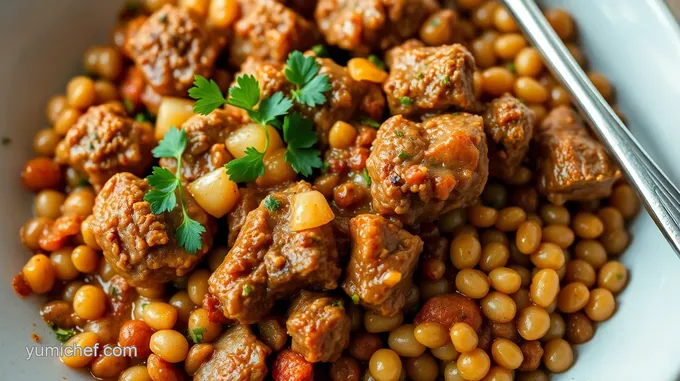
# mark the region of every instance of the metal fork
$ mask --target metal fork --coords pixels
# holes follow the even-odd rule
[[[676,252],[680,257],[680,193],[677,188],[638,143],[602,96],[598,92],[547,21],[534,0],[503,0],[504,4],[513,15],[517,23],[542,55],[546,64],[555,76],[570,93],[575,104],[580,110],[591,127],[609,151],[620,163],[632,186],[636,188],[645,206],[652,218]]]

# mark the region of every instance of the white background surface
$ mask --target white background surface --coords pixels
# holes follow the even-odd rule
[[[2,265],[0,272],[0,380],[58,380],[79,378],[55,359],[36,359],[25,361],[25,346],[37,345],[30,340],[31,333],[37,332],[45,343],[55,345],[56,341],[38,315],[39,299],[18,300],[10,287],[11,279],[30,256],[20,245],[17,232],[22,223],[30,217],[31,196],[20,187],[18,174],[24,162],[31,155],[31,139],[36,130],[46,127],[44,112],[45,102],[53,94],[62,92],[67,80],[80,70],[82,53],[89,45],[106,42],[120,1],[102,0],[2,0],[0,7],[0,136],[9,136],[13,143],[0,147],[0,236]],[[680,179],[680,34],[677,22],[670,17],[661,0],[545,0],[543,4],[564,6],[575,16],[589,61],[598,70],[606,73],[616,86],[619,105],[626,115],[632,130],[677,184]],[[611,320],[599,327],[593,341],[578,348],[576,366],[556,380],[672,381],[680,379],[680,263],[646,214],[633,223],[633,243],[621,260],[630,268],[630,285],[618,299],[620,309]]]

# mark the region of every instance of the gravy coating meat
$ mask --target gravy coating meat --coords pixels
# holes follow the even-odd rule
[[[451,109],[471,110],[477,105],[474,91],[473,74],[475,70],[475,61],[470,52],[460,44],[446,45],[435,47],[417,47],[418,43],[397,47],[388,53],[388,63],[391,69],[387,80],[383,86],[392,115],[412,116],[444,111]]]
[[[379,130],[366,166],[372,180],[371,189],[374,210],[383,215],[396,217],[406,224],[434,220],[441,214],[454,209],[471,205],[482,192],[488,177],[488,164],[486,140],[481,117],[465,113],[438,115],[418,124],[401,116],[395,116],[387,120]]]
[[[341,299],[331,297],[318,293],[303,291],[292,303],[286,325],[288,333],[292,338],[292,350],[301,355],[309,362],[335,362],[340,356],[349,343],[351,320],[345,312],[344,304]]]
[[[208,115],[194,115],[180,127],[186,132],[187,146],[182,157],[182,178],[186,181],[192,181],[228,163],[232,158],[225,145],[225,141],[230,133],[246,123],[246,119],[240,114],[233,112],[232,109],[226,110],[217,109]],[[172,158],[162,158],[159,165],[171,169],[174,173],[176,166],[176,160]]]
[[[89,181],[95,188],[99,189],[115,174],[121,172],[128,172],[138,175],[143,175],[152,161],[151,149],[156,145],[152,126],[145,122],[138,122],[128,116],[121,106],[114,104],[103,105],[90,107],[69,130],[64,140],[68,154],[68,163],[74,168],[87,175]]]
[[[336,121],[348,121],[357,118],[359,114],[366,115],[374,119],[381,119],[385,108],[385,99],[378,85],[365,81],[355,81],[349,74],[347,68],[339,65],[329,58],[316,58],[320,65],[319,74],[328,76],[331,89],[325,93],[326,101],[323,105],[312,107],[304,105],[296,105],[297,110],[314,122],[317,135],[324,146],[328,144],[328,133]],[[242,66],[240,75],[245,74],[252,74],[259,81],[262,98],[268,97],[279,91],[288,94],[293,89],[293,85],[286,80],[284,63],[274,63],[251,59],[248,59]]]
[[[184,96],[194,81],[195,75],[201,75],[208,78],[212,74],[221,44],[218,40],[212,38],[200,19],[190,12],[167,4],[150,16],[127,43],[127,49],[136,65],[143,73],[148,84],[152,86],[157,93],[164,96]]]
[[[118,173],[109,180],[96,198],[93,214],[92,228],[97,242],[103,251],[104,257],[115,270],[133,286],[148,287],[169,281],[186,274],[194,268],[212,245],[212,230],[213,220],[205,211],[198,206],[188,192],[184,194],[187,212],[191,218],[200,223],[207,230],[202,236],[202,247],[193,255],[179,245],[175,237],[175,231],[182,224],[183,216],[180,208],[176,207],[172,211],[157,215],[151,212],[150,202],[144,201],[144,195],[151,188],[146,180],[129,173]]]
[[[511,178],[519,167],[529,149],[529,145],[533,134],[535,119],[534,112],[513,96],[506,94],[501,97],[494,99],[488,104],[487,109],[483,116],[489,151],[489,172],[491,176],[503,178]]]
[[[590,135],[581,118],[574,110],[566,106],[561,106],[551,111],[546,117],[538,129],[536,136],[536,140],[540,149],[538,163],[539,178],[538,183],[539,191],[549,199],[553,204],[561,205],[570,200],[584,201],[598,199],[610,196],[613,184],[621,177],[621,173],[615,162],[610,158],[603,145]]]
[[[381,216],[366,214],[351,219],[349,225],[352,246],[350,259],[342,286],[345,292],[355,301],[381,315],[392,316],[401,311],[406,301],[406,294],[412,283],[412,276],[423,248],[423,243],[420,237],[412,235],[397,224]]]
[[[230,42],[230,50],[229,63],[237,69],[249,57],[275,62],[284,62],[292,50],[305,50],[318,42],[319,34],[315,26],[291,9],[274,0],[249,0],[253,2],[246,4],[243,16],[234,26],[234,33],[233,38]]]
[[[315,13],[315,18],[328,43],[359,54],[365,54],[378,49],[384,50],[400,43],[416,34],[427,17],[439,9],[439,4],[434,0],[319,0]]]
[[[256,337],[248,326],[237,324],[225,331],[213,344],[214,351],[208,360],[201,365],[194,376],[194,380],[199,381],[261,381],[265,379],[268,370],[266,362],[267,356],[271,353],[271,349],[264,344]]]
[[[313,191],[311,185],[305,182],[300,182],[283,191],[272,193],[269,197],[281,203],[276,209],[271,210],[265,205],[267,200],[263,201],[258,208],[249,213],[233,246],[224,261],[209,279],[209,292],[220,300],[225,317],[247,324],[256,322],[268,313],[275,300],[288,297],[303,288],[336,289],[341,270],[338,266],[338,255],[334,239],[332,224],[329,223],[315,228],[298,231],[291,230],[290,225],[292,203],[296,194]]]

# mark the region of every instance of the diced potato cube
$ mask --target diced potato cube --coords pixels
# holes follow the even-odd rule
[[[191,194],[199,205],[208,213],[214,217],[219,218],[230,212],[234,207],[238,201],[240,196],[238,185],[230,179],[224,168],[219,168],[197,179],[188,185],[188,189]]]
[[[326,224],[330,222],[335,218],[334,214],[325,197],[319,191],[311,191],[298,194],[294,196],[291,211],[290,228],[294,231],[299,231],[318,227]]]

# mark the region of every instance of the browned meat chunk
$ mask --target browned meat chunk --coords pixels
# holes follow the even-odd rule
[[[331,89],[325,94],[327,101],[322,105],[314,107],[302,106],[296,106],[305,117],[314,121],[317,134],[321,143],[325,145],[328,141],[328,134],[335,121],[349,121],[357,116],[359,112],[365,114],[374,119],[381,119],[385,105],[385,99],[378,85],[364,81],[356,81],[351,78],[346,67],[340,66],[330,59],[318,58],[318,62],[321,66],[319,74],[328,76],[330,81]],[[261,97],[266,98],[279,91],[288,94],[293,87],[286,79],[284,71],[284,64],[267,62],[250,59],[244,63],[241,74],[253,74],[261,86]]]
[[[343,302],[337,298],[327,297],[322,294],[303,291],[292,303],[286,325],[288,333],[292,338],[292,350],[303,356],[308,362],[333,362],[337,360],[349,343],[351,320],[345,312]]]
[[[170,5],[166,5],[151,15],[132,38],[127,42],[126,49],[130,54],[136,65],[143,73],[147,81],[160,95],[169,96],[186,96],[186,92],[192,85],[195,75],[210,76],[213,70],[219,51],[219,43],[211,37],[199,19],[189,12]]]
[[[247,9],[243,12],[244,16],[235,24],[233,39],[230,43],[230,54],[229,63],[237,69],[249,56],[266,61],[283,62],[287,59],[289,53],[295,50],[305,50],[315,44],[319,40],[319,35],[314,25],[289,8],[274,0],[252,0],[252,3],[247,4]]]
[[[186,132],[187,144],[185,151],[182,157],[182,178],[187,181],[192,181],[213,170],[224,166],[232,157],[226,148],[225,141],[229,133],[245,123],[245,119],[239,114],[218,109],[206,116],[202,115],[194,115],[180,127]],[[170,168],[174,172],[177,161],[173,158],[164,158],[159,161],[162,167]]]
[[[152,214],[150,204],[142,199],[150,187],[148,182],[129,173],[119,173],[112,177],[97,196],[93,212],[94,218],[92,226],[96,239],[110,265],[133,286],[147,287],[172,280],[191,271],[212,245],[212,219],[198,205],[188,193],[184,193],[187,212],[191,218],[197,221],[207,229],[203,236],[203,246],[195,254],[191,254],[178,244],[175,237],[177,228],[183,222],[183,215],[179,206],[172,211],[158,215]]]
[[[512,177],[520,165],[528,150],[533,133],[535,118],[533,111],[526,106],[522,102],[508,94],[507,94],[490,102],[484,115],[483,115],[489,150],[489,169],[490,175],[506,179]]]
[[[338,256],[331,223],[312,229],[300,231],[291,231],[289,226],[292,199],[296,194],[311,191],[311,185],[305,182],[300,182],[283,191],[273,193],[269,196],[280,202],[280,206],[274,210],[266,209],[264,200],[258,208],[248,214],[234,245],[220,266],[209,279],[210,293],[219,299],[225,316],[245,324],[254,323],[267,314],[275,300],[288,297],[303,288],[335,289],[341,271],[337,264]]]
[[[475,69],[474,59],[470,52],[461,45],[455,44],[436,47],[398,47],[389,53],[391,68],[390,74],[383,87],[386,94],[389,107],[392,114],[413,115],[442,111],[452,108],[467,110],[472,109],[475,104],[473,77]]]
[[[213,343],[214,351],[209,360],[202,364],[194,376],[194,380],[199,381],[263,381],[267,374],[266,358],[271,352],[270,348],[258,340],[247,326],[237,324],[226,331]]]
[[[67,133],[65,140],[68,151],[68,161],[71,166],[88,176],[90,183],[99,189],[115,174],[121,172],[129,172],[141,176],[152,161],[151,151],[155,144],[153,129],[151,125],[145,122],[138,122],[128,117],[121,106],[113,104],[90,107],[88,110]]]
[[[488,164],[486,140],[481,117],[465,113],[440,115],[426,120],[422,123],[416,123],[408,120],[401,116],[395,116],[387,120],[379,130],[366,166],[372,180],[371,189],[374,210],[383,215],[397,216],[404,224],[434,220],[442,213],[472,204],[482,192],[488,177]]]
[[[391,316],[401,311],[405,303],[407,290],[411,287],[413,272],[417,264],[419,255],[423,248],[423,243],[420,238],[409,233],[396,224],[381,216],[364,214],[350,220],[350,229],[352,248],[350,260],[342,286],[346,293],[351,296],[354,301],[358,299],[362,305],[382,315]]]
[[[439,9],[438,1],[434,0],[319,0],[315,13],[315,18],[328,43],[361,54],[366,54],[373,50],[379,49],[384,50],[396,45],[416,34],[423,23],[429,15]]]
[[[544,194],[550,202],[559,205],[570,200],[593,200],[608,197],[611,193],[614,182],[621,177],[621,173],[616,163],[609,157],[602,144],[591,136],[576,111],[566,106],[562,106],[552,110],[547,116],[536,132],[536,140],[540,148],[538,164],[539,178],[538,183],[540,192]]]

